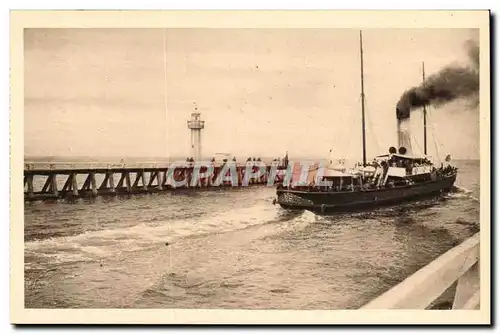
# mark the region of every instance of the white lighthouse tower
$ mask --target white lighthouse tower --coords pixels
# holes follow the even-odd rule
[[[188,127],[191,131],[191,156],[197,161],[201,160],[201,130],[204,129],[204,124],[205,122],[200,119],[200,115],[201,115],[198,111],[196,104],[195,104],[193,113],[191,113],[191,120],[187,121]]]

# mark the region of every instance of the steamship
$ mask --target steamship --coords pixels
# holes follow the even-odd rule
[[[299,210],[308,210],[316,213],[325,214],[336,212],[350,212],[398,204],[419,199],[433,197],[448,192],[453,188],[457,175],[458,169],[449,164],[450,156],[446,157],[447,166],[442,164],[437,167],[427,158],[426,110],[424,105],[423,109],[424,123],[424,156],[415,156],[411,154],[411,143],[409,133],[402,121],[398,116],[398,148],[390,147],[387,154],[376,156],[371,162],[367,163],[366,156],[366,149],[363,68],[363,52],[362,35],[360,31],[361,87],[362,138],[363,148],[363,162],[349,169],[329,166],[323,176],[314,178],[311,182],[298,183],[294,185],[281,184],[277,185],[277,198],[273,201],[284,209]],[[310,176],[319,170],[317,166],[315,170],[310,170]],[[401,111],[397,110],[396,114],[399,115]],[[423,76],[425,82],[425,74],[423,70]]]

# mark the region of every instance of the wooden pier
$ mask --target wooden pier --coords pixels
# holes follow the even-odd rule
[[[277,164],[265,165],[260,162],[250,161],[244,164],[239,164],[235,162],[196,164],[192,161],[181,164],[155,163],[150,162],[133,164],[111,163],[25,163],[24,170],[24,195],[25,201],[56,199],[68,199],[88,197],[126,195],[144,193],[152,193],[179,189],[200,188],[237,187],[252,185],[276,184],[283,181],[283,172],[285,167]]]
[[[474,235],[442,255],[412,275],[377,298],[362,307],[362,309],[425,309],[432,308],[436,300],[448,289],[453,289],[454,297],[452,305],[452,309],[478,310],[480,305],[480,277],[479,272],[480,232]]]

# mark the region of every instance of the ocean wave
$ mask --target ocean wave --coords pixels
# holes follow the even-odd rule
[[[256,204],[258,205],[200,216],[191,216],[183,220],[164,220],[162,224],[158,219],[153,225],[148,223],[141,223],[128,227],[109,229],[87,231],[78,235],[48,238],[43,240],[36,240],[25,243],[25,250],[28,255],[49,258],[57,263],[66,262],[93,261],[111,257],[122,256],[126,253],[147,249],[153,247],[164,247],[166,243],[171,244],[182,238],[185,238],[214,233],[220,233],[243,229],[251,226],[273,222],[279,222],[282,217],[275,207],[266,202]]]

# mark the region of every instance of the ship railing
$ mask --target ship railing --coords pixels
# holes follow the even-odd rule
[[[38,162],[24,161],[24,169],[33,171],[42,170],[52,170],[85,169],[127,169],[168,168],[173,166],[176,168],[192,168],[198,165],[196,162],[186,162],[188,161],[171,163],[167,162],[152,162],[148,161],[142,162],[69,162]],[[216,162],[208,162],[202,161],[200,166],[205,166],[209,165],[217,167],[221,167],[227,164],[231,165],[235,164],[239,167],[247,165],[232,161],[228,161],[220,163]],[[251,162],[255,164],[262,162]]]
[[[50,170],[73,169],[98,169],[129,168],[164,168],[169,166],[170,164],[166,162],[139,162],[135,163],[117,162],[24,162],[24,170]]]
[[[456,283],[452,309],[479,309],[480,300],[479,275],[479,259],[480,241],[479,232],[457,246],[451,249],[400,283],[362,307],[362,309],[425,309],[432,308],[434,302]]]

